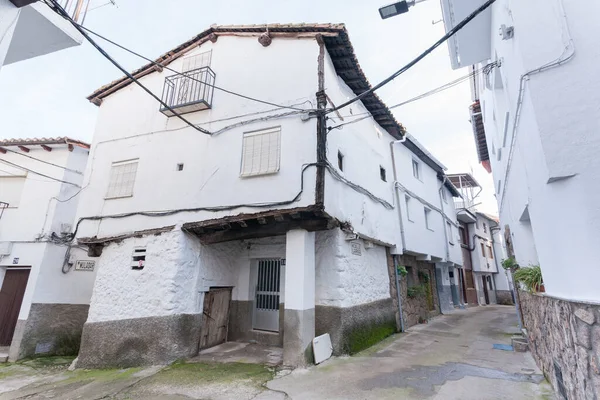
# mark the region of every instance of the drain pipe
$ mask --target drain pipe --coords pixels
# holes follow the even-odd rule
[[[394,143],[404,143],[408,137],[406,135],[400,140],[390,142],[390,147],[394,181],[393,188],[395,195],[400,229],[401,239],[402,254],[404,254],[406,249],[406,245],[400,198],[397,185],[397,174],[394,150]],[[397,256],[394,254],[393,260],[396,285],[396,291],[398,303],[398,308],[400,324],[400,331],[405,332],[403,313],[400,281],[401,281],[398,271],[398,263]]]

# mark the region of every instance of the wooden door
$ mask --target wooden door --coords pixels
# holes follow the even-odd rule
[[[200,349],[208,348],[226,342],[227,334],[232,288],[212,288],[205,294],[204,301],[200,343]]]
[[[19,313],[25,292],[30,271],[29,269],[7,269],[4,278],[2,286],[0,290],[0,346],[10,346],[18,318]]]
[[[482,281],[484,293],[485,301],[485,303],[489,305],[490,303],[489,295],[488,290],[487,281],[485,276],[482,276]]]

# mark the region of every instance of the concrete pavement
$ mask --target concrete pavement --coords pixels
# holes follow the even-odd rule
[[[493,349],[493,344],[510,344],[510,336],[517,331],[514,307],[488,306],[458,310],[452,314],[436,318],[429,323],[411,328],[408,333],[397,335],[370,349],[353,357],[332,359],[319,366],[304,370],[296,370],[287,376],[272,381],[267,384],[269,388],[285,393],[294,400],[309,399],[453,399],[467,400],[498,399],[553,399],[552,389],[541,374],[529,353],[518,353]]]
[[[231,358],[240,345],[234,343],[203,354],[194,360],[166,366],[105,370],[86,370],[66,371],[71,359],[38,359],[15,364],[0,364],[0,399],[145,399],[207,399],[218,400],[235,399],[272,400],[295,399],[454,399],[458,400],[507,399],[554,399],[551,389],[540,374],[529,353],[517,353],[493,349],[493,344],[509,344],[511,333],[516,332],[516,319],[513,307],[489,306],[457,311],[453,314],[439,317],[427,324],[414,327],[408,333],[396,335],[353,357],[334,358],[320,365],[305,369],[275,371],[272,367],[245,363],[257,358],[262,359],[265,351],[251,351],[250,346],[242,346],[243,357]],[[221,353],[236,362],[222,363],[206,362]],[[274,359],[277,354],[266,353]]]

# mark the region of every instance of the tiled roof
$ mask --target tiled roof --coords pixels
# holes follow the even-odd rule
[[[88,149],[90,148],[90,144],[83,142],[79,140],[66,137],[57,137],[55,138],[18,138],[4,139],[0,140],[0,146],[22,146],[31,145],[29,146],[38,145],[69,144],[77,146]]]
[[[344,24],[270,24],[266,25],[249,25],[213,26],[159,57],[154,61],[166,66],[192,49],[208,40],[213,35],[237,33],[242,34],[268,32],[275,35],[294,34],[300,35],[304,33],[315,34],[325,34],[323,39],[337,73],[353,91],[357,95],[367,91],[371,86],[360,66],[357,59]],[[391,111],[381,100],[377,95],[373,93],[361,99],[364,105],[382,127],[395,138],[400,139],[405,135],[405,128],[396,121]],[[99,105],[99,100],[132,83],[128,77],[122,77],[100,88],[90,95],[87,99]],[[134,77],[139,78],[158,70],[153,63],[149,63],[131,73]],[[326,34],[336,34],[327,36]]]

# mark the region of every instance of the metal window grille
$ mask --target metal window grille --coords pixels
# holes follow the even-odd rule
[[[263,175],[278,172],[280,167],[281,131],[280,126],[259,131],[244,133],[243,140],[241,176],[248,176]]]
[[[129,161],[117,162],[112,164],[106,198],[115,198],[132,196],[134,187],[138,164],[138,160],[131,160]]]
[[[195,55],[194,55],[183,58],[182,63],[182,72],[186,72],[205,67],[210,67],[211,63],[212,55],[212,50]]]
[[[131,268],[135,270],[139,270],[143,269],[145,265],[146,253],[146,248],[135,248],[133,252],[132,257]]]
[[[256,308],[260,310],[279,310],[280,296],[281,259],[267,259],[258,261],[258,275],[256,291]]]

